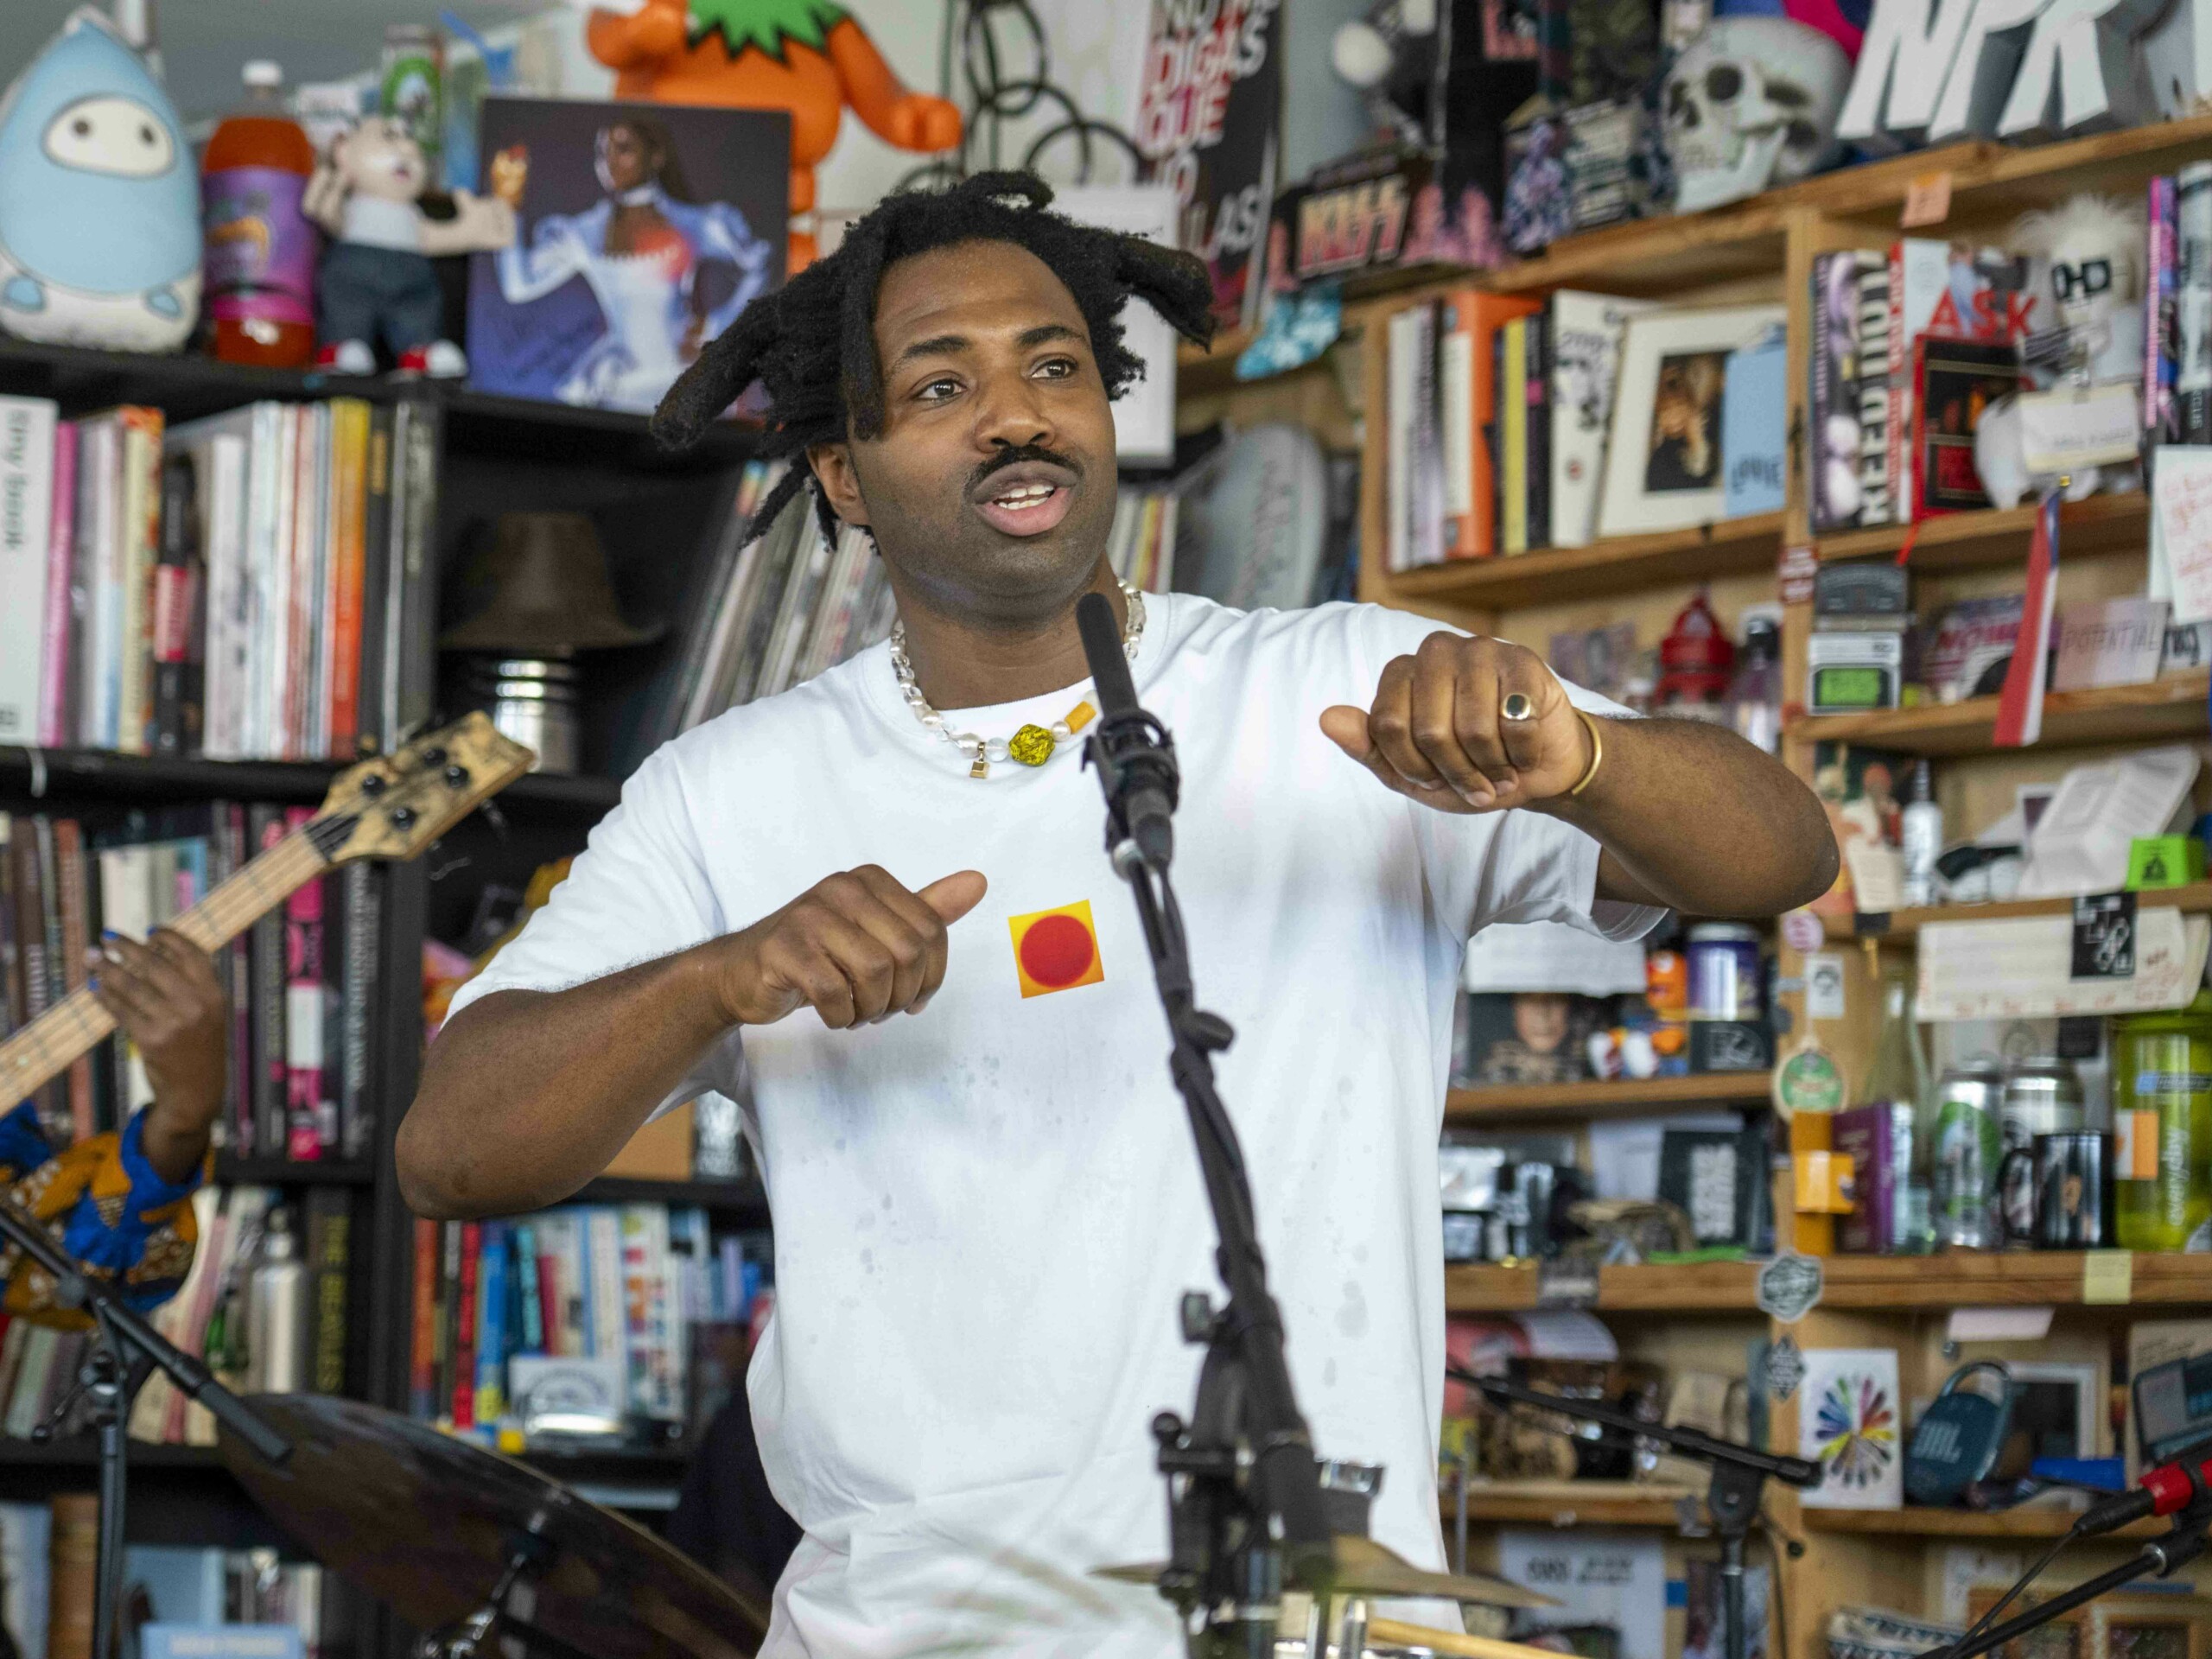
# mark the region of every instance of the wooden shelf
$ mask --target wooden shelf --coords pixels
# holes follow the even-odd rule
[[[2045,699],[2041,748],[2199,737],[2206,732],[2208,690],[2212,688],[2212,674],[2198,669],[2142,684],[2049,694]],[[1992,696],[1946,704],[1858,714],[1800,717],[1790,724],[1789,736],[1804,741],[1844,741],[1931,756],[1980,754],[1996,752],[1992,738],[1999,699]]]
[[[1783,270],[1787,202],[1776,192],[1745,202],[1689,214],[1669,214],[1592,231],[1554,243],[1541,255],[1510,263],[1482,276],[1482,285],[1503,293],[1541,292],[1555,287],[1588,285],[1612,294],[1657,295],[1688,283],[1701,285]]]
[[[370,1165],[338,1162],[302,1161],[273,1158],[237,1159],[226,1153],[218,1154],[213,1173],[214,1183],[222,1185],[336,1186],[367,1186],[373,1182],[374,1170]]]
[[[1440,599],[1494,609],[1511,609],[1624,591],[1669,582],[1691,582],[1732,573],[1772,569],[1779,557],[1783,516],[1771,512],[1682,530],[1599,540],[1584,547],[1545,549],[1522,555],[1452,561],[1404,572],[1385,578],[1394,597]]]
[[[1835,1255],[1825,1259],[1822,1308],[1937,1312],[1956,1306],[2004,1305],[2081,1306],[2084,1255],[2070,1251],[1948,1253],[1933,1257]],[[1755,1313],[1757,1262],[1701,1262],[1600,1268],[1599,1309],[1625,1312]],[[1536,1307],[1537,1272],[1533,1266],[1483,1265],[1446,1268],[1446,1306],[1452,1313],[1516,1312]],[[2212,1255],[2137,1253],[2133,1262],[2131,1306],[2212,1303]]]
[[[2069,1531],[2081,1511],[2037,1503],[1993,1512],[1909,1506],[1897,1510],[1840,1510],[1807,1507],[1800,1510],[1802,1526],[1808,1532],[1886,1535],[1936,1538],[2056,1538]],[[2103,1536],[2117,1539],[2160,1536],[2171,1529],[2168,1521],[2150,1519],[2129,1524]]]
[[[1498,1119],[1546,1116],[1575,1119],[1622,1116],[1713,1102],[1765,1103],[1770,1097],[1770,1077],[1764,1073],[1716,1073],[1645,1079],[1592,1080],[1544,1084],[1499,1084],[1452,1089],[1446,1096],[1446,1122],[1462,1125]]]
[[[88,749],[38,749],[0,744],[0,792],[29,795],[41,800],[83,796],[139,801],[219,798],[319,805],[342,766],[334,762],[234,761],[179,756],[143,756]],[[620,802],[621,780],[599,776],[532,772],[516,779],[493,798],[501,808],[598,816]]]
[[[1914,936],[1924,926],[1940,924],[2009,919],[2024,917],[2070,914],[2075,900],[2071,896],[1936,906],[1898,911],[1872,918],[1882,924],[1865,936],[1896,940]],[[2139,909],[2171,908],[2188,913],[2212,912],[2212,880],[2170,888],[2141,890],[2137,896]],[[1859,938],[1856,917],[1823,916],[1824,930],[1831,939],[1847,941]]]
[[[2014,508],[1943,515],[1923,522],[1909,561],[1914,569],[1930,571],[2024,563],[2037,508],[2031,505]],[[2139,492],[2091,497],[2081,502],[2061,504],[2060,544],[2063,559],[2146,551],[2149,522],[2147,496]],[[1904,525],[1827,535],[1816,540],[1820,556],[1824,562],[1895,556],[1907,534]]]
[[[1469,1488],[1467,1510],[1470,1522],[1488,1525],[1533,1525],[1566,1528],[1579,1525],[1628,1526],[1675,1529],[1681,1524],[1681,1503],[1690,1501],[1700,1525],[1707,1515],[1700,1492],[1627,1481],[1568,1480],[1516,1482],[1474,1482]],[[1454,1526],[1458,1511],[1457,1495],[1447,1482],[1440,1490],[1440,1511],[1447,1532]]]

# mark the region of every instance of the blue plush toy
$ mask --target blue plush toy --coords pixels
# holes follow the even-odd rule
[[[200,297],[201,245],[198,179],[177,113],[159,83],[100,12],[80,7],[0,100],[0,329],[28,340],[136,350],[169,350],[181,345],[194,323]]]

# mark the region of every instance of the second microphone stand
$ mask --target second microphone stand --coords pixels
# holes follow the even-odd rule
[[[1770,1477],[1802,1489],[1819,1485],[1823,1476],[1820,1463],[1794,1456],[1768,1452],[1691,1429],[1649,1423],[1621,1411],[1447,1366],[1448,1377],[1480,1392],[1500,1411],[1518,1404],[1573,1417],[1624,1434],[1656,1440],[1675,1453],[1707,1464],[1713,1473],[1706,1502],[1721,1545],[1722,1622],[1726,1659],[1746,1659],[1750,1643],[1745,1592],[1745,1546],[1750,1529],[1760,1514],[1764,1483]]]
[[[95,1659],[116,1659],[124,1557],[127,1485],[127,1418],[132,1401],[146,1377],[156,1367],[165,1372],[186,1397],[200,1403],[265,1459],[280,1463],[290,1456],[291,1446],[220,1384],[200,1360],[178,1348],[99,1281],[84,1272],[40,1224],[5,1198],[0,1198],[0,1242],[16,1249],[54,1280],[53,1301],[60,1306],[86,1313],[96,1328],[79,1374],[79,1391],[89,1404],[99,1449],[99,1511],[92,1654]]]

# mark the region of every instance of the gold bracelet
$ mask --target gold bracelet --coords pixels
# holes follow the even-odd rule
[[[1592,754],[1589,766],[1579,781],[1567,791],[1570,797],[1580,796],[1597,776],[1605,758],[1602,736],[1597,720],[1579,707],[1574,707],[1573,711],[1587,728],[1592,742]]]

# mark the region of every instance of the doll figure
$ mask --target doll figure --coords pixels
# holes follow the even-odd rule
[[[516,228],[514,212],[505,201],[455,189],[454,219],[432,219],[418,203],[429,177],[422,149],[397,120],[372,116],[334,140],[304,194],[303,209],[334,238],[321,264],[316,296],[319,342],[316,366],[352,374],[374,371],[374,342],[380,335],[403,372],[450,378],[466,373],[467,359],[459,345],[441,336],[442,299],[431,257],[504,248],[513,244]]]

